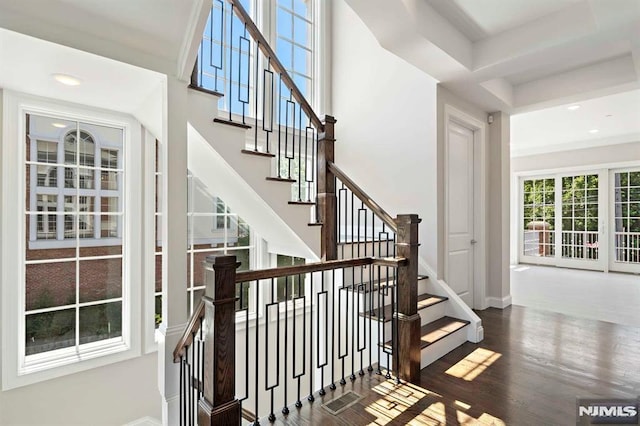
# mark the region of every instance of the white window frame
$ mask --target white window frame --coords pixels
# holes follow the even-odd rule
[[[140,140],[140,125],[130,116],[74,104],[4,90],[3,102],[2,157],[2,190],[0,202],[3,211],[0,227],[3,236],[1,244],[3,265],[19,265],[19,267],[2,268],[0,279],[2,299],[2,369],[2,389],[7,390],[133,358],[141,355],[140,322],[141,290],[139,285],[141,273],[139,262],[132,261],[140,258],[141,249],[142,205],[138,193],[142,185],[142,176]],[[126,186],[122,201],[127,211],[124,222],[122,304],[123,315],[122,336],[118,342],[103,341],[84,345],[81,352],[63,350],[40,354],[30,364],[25,364],[24,326],[25,298],[24,294],[25,272],[24,260],[25,246],[25,165],[24,144],[27,132],[25,114],[43,115],[61,119],[70,118],[74,120],[100,125],[123,128]]]

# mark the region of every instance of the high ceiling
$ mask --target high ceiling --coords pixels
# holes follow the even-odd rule
[[[371,30],[382,46],[427,72],[453,91],[489,110],[523,112],[640,88],[640,0],[402,0],[394,3],[384,0],[346,0]]]

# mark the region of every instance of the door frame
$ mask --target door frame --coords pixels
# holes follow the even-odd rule
[[[453,122],[472,131],[474,140],[473,160],[474,196],[473,208],[474,224],[474,238],[477,242],[474,247],[473,256],[473,304],[472,308],[482,310],[488,307],[486,295],[486,195],[486,156],[487,124],[480,120],[448,104],[444,104],[444,162],[443,166],[444,174],[444,236],[443,240],[444,268],[443,274],[444,282],[448,282],[449,272],[448,248],[449,244],[449,214],[450,202],[448,194],[449,182],[447,178],[449,171],[449,124]]]

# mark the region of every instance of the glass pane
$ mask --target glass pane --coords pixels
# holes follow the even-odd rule
[[[63,262],[40,264],[29,264],[25,265],[25,284],[26,304],[25,309],[28,311],[72,304],[76,302],[76,261],[71,262]]]
[[[91,239],[95,238],[95,228],[96,216],[92,214],[79,214],[78,217],[78,237],[85,239]]]
[[[88,302],[122,297],[122,259],[118,258],[114,259],[86,260],[80,260],[79,267],[80,302]]]
[[[82,166],[92,167],[95,166],[95,144],[92,137],[85,131],[80,131],[80,141],[78,149],[78,164]]]
[[[122,302],[114,302],[110,303],[83,307],[79,309],[80,328],[79,332],[81,344],[118,337],[122,336]]]
[[[119,189],[119,178],[121,174],[120,172],[107,171],[103,170],[100,172],[101,180],[101,184],[100,188],[103,190],[114,190],[114,191]]]
[[[162,290],[162,256],[163,255],[159,254],[155,256],[155,291],[157,292],[161,292]]]
[[[279,7],[277,10],[277,15],[276,19],[277,25],[277,33],[279,37],[284,37],[288,39],[293,39],[292,17],[290,13]]]
[[[95,172],[93,169],[81,168],[77,168],[78,178],[78,187],[81,189],[96,189],[95,180]]]
[[[29,355],[75,346],[75,308],[65,310],[26,315],[25,320],[25,354]]]
[[[155,295],[155,328],[159,327],[162,321],[162,297],[161,295],[157,295],[156,297]]]
[[[118,151],[111,149],[106,149],[102,148],[101,151],[101,167],[104,169],[118,169]]]
[[[37,162],[44,163],[57,163],[58,159],[57,150],[58,152],[58,145],[56,142],[42,141],[38,140],[37,143]]]

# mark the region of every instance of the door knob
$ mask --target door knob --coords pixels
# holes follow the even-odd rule
[[[472,244],[476,244],[477,242],[477,240],[473,239],[469,242]]]

